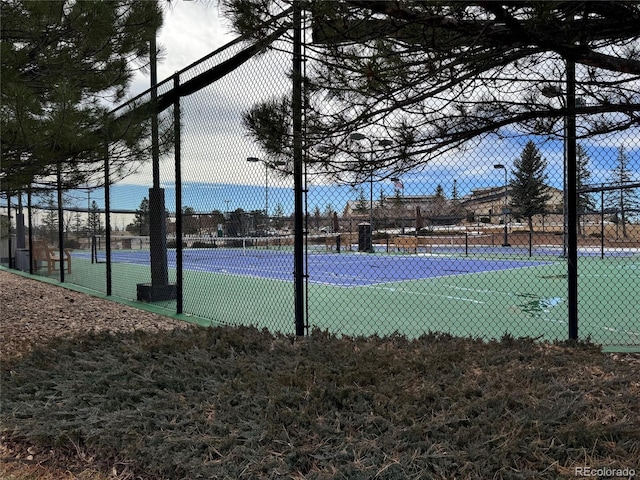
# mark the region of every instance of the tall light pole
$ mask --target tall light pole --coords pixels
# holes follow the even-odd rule
[[[401,233],[404,235],[405,231],[404,212],[405,214],[404,205],[404,185],[399,177],[394,177],[390,179],[394,184],[394,188],[398,191],[401,191],[400,198],[399,212],[401,215]]]
[[[157,111],[153,111],[151,118],[152,186],[149,190],[149,224],[151,283],[145,283],[137,284],[137,298],[142,301],[153,302],[174,299],[176,298],[176,284],[169,284],[168,275],[165,199],[164,190],[160,185],[159,150],[159,132]],[[150,95],[153,108],[157,109],[157,66],[156,37],[157,31],[154,31],[150,39],[150,76],[151,90]]]
[[[268,194],[268,164],[265,162],[263,162],[265,167],[265,215],[268,219],[269,215]],[[262,162],[262,160],[256,157],[248,157],[247,162],[253,163],[257,163]]]
[[[267,219],[267,223],[266,227],[268,228],[269,224],[269,186],[268,184],[269,168],[276,168],[274,167],[285,165],[285,161],[280,161],[268,162],[256,157],[248,157],[246,160],[251,163],[257,163],[261,162],[264,164],[265,168],[265,215]]]
[[[369,219],[371,242],[371,252],[374,253],[373,244],[373,193],[374,171],[374,167],[373,163],[374,157],[374,147],[375,141],[361,133],[355,132],[350,135],[349,139],[357,141],[363,140],[367,140],[370,145],[371,156],[370,175],[370,191],[369,214]],[[389,139],[377,139],[378,146],[379,145],[386,148],[392,145],[394,143]]]
[[[501,164],[495,164],[493,169],[503,169],[505,173],[504,188],[505,190],[503,214],[504,232],[504,237],[503,241],[502,246],[506,247],[510,245],[508,241],[508,235],[507,214],[509,213],[508,204],[508,170],[505,165]]]

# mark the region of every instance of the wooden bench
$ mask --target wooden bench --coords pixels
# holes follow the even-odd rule
[[[338,236],[332,236],[334,235],[330,236],[325,237],[325,247],[326,251],[338,250],[337,249]]]
[[[341,250],[352,250],[352,245],[354,242],[354,235],[349,233],[340,233],[342,234],[327,236],[325,242],[326,251],[330,251],[337,250],[337,237],[340,237]]]
[[[60,264],[59,250],[53,247],[50,247],[46,241],[40,240],[33,242],[33,248],[32,257],[34,270],[37,271],[40,267],[40,263],[46,263],[47,269],[47,273],[50,274],[58,268],[56,267]],[[65,261],[67,265],[67,272],[71,274],[71,253],[70,249],[64,249],[63,265]]]
[[[414,253],[416,253],[419,245],[419,239],[416,237],[403,236],[399,236],[392,239],[392,244],[398,251],[403,250],[413,250]]]

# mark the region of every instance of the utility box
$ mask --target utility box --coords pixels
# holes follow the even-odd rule
[[[372,244],[371,223],[359,223],[358,226],[358,251],[362,251],[369,252],[373,251]]]

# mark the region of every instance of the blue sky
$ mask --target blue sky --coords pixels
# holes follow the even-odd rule
[[[462,196],[477,188],[504,184],[504,173],[493,168],[494,163],[502,163],[512,169],[513,160],[519,156],[527,138],[509,139],[497,144],[497,140],[489,139],[476,149],[462,154],[458,157],[428,165],[423,170],[402,176],[405,195],[428,195],[433,193],[438,185],[442,185],[447,196],[451,196],[453,181],[457,179],[458,195]],[[246,211],[264,209],[266,203],[264,176],[261,171],[251,178],[262,180],[256,183],[189,182],[183,184],[183,206],[189,206],[200,212],[225,211],[241,208]],[[323,210],[329,205],[341,213],[347,201],[358,198],[360,186],[353,188],[347,185],[314,185],[311,179],[307,201],[309,211],[313,212],[316,206]],[[610,181],[612,171],[616,166],[618,151],[616,146],[585,145],[590,156],[591,183],[604,183]],[[551,187],[562,188],[563,170],[563,146],[561,141],[533,139],[548,163],[547,173]],[[112,209],[136,210],[144,197],[148,197],[148,185],[121,183],[111,186],[112,197],[111,204]],[[279,203],[287,215],[293,211],[293,191],[288,180],[270,179],[268,197],[270,213]],[[392,181],[374,179],[374,197],[378,198],[381,192],[390,196],[395,193]],[[640,149],[626,151],[629,158],[629,167],[634,173],[636,181],[640,181]],[[167,209],[175,211],[175,188],[172,182],[163,182]],[[87,198],[86,190],[72,193],[78,206],[86,206]],[[101,189],[91,192],[91,200],[97,202],[100,207],[104,207],[104,195]],[[360,185],[368,198],[369,192],[369,182]],[[248,171],[253,167],[246,163],[243,167]]]

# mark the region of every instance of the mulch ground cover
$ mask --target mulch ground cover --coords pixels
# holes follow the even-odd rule
[[[1,434],[6,444],[39,451],[56,452],[60,460],[91,461],[105,472],[143,479],[276,479],[367,479],[576,478],[576,468],[600,469],[611,478],[633,470],[640,476],[640,366],[637,358],[607,354],[591,344],[546,344],[507,337],[496,343],[431,334],[412,341],[402,337],[338,338],[319,331],[301,340],[249,328],[192,328],[161,332],[98,333],[56,340],[2,364]]]

